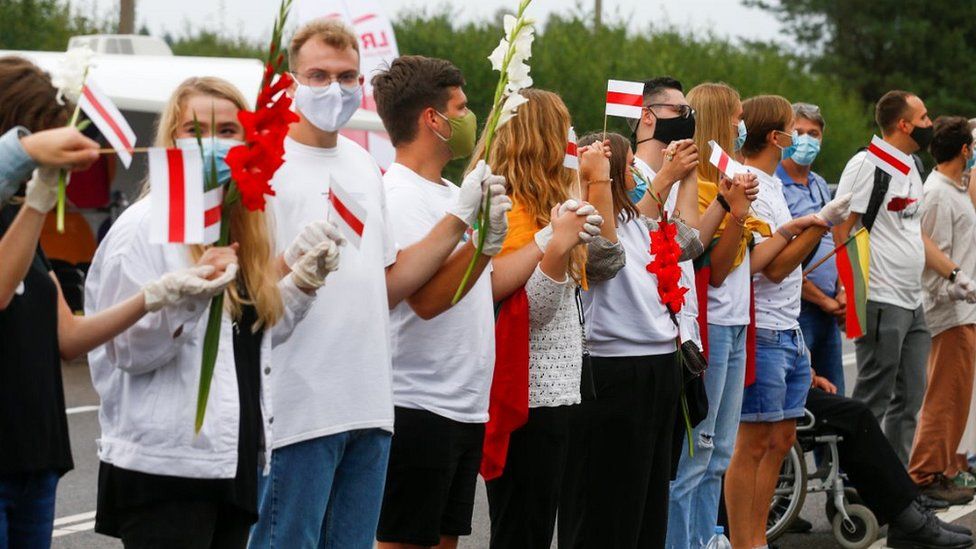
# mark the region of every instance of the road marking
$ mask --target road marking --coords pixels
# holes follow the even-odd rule
[[[56,538],[87,531],[93,530],[95,525],[95,521],[90,519],[95,519],[96,511],[86,512],[56,519],[54,523],[55,528],[52,533],[52,538]]]
[[[969,514],[976,511],[976,502],[974,502],[963,506],[955,506],[941,512],[937,513],[938,517],[943,521],[948,523],[952,523]],[[886,538],[882,538],[870,546],[869,549],[882,549],[888,546],[885,545]]]
[[[100,407],[97,405],[90,405],[88,406],[82,406],[70,408],[66,408],[66,414],[69,415],[84,413],[93,412],[98,411]]]

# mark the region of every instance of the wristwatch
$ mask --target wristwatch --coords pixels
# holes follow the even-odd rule
[[[958,274],[961,270],[959,267],[955,267],[947,278],[950,283],[954,283],[956,279]]]

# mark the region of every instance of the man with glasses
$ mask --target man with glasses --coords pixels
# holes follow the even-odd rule
[[[803,278],[800,322],[805,342],[810,352],[813,369],[832,383],[841,395],[845,394],[845,389],[839,321],[845,319],[846,297],[842,288],[838,288],[838,276],[835,262],[828,260]],[[820,211],[832,199],[825,179],[810,169],[820,150],[826,124],[818,106],[807,103],[794,103],[793,108],[795,115],[795,140],[793,145],[785,150],[775,175],[784,183],[782,189],[791,214],[795,218]],[[813,252],[802,263],[804,269],[832,252],[834,247],[832,233],[826,232]]]
[[[321,19],[298,29],[289,46],[289,66],[297,81],[291,91],[301,120],[292,125],[284,144],[286,161],[272,180],[277,195],[268,202],[273,214],[283,273],[303,252],[302,242],[318,242],[311,232],[335,232],[335,226],[326,221],[330,188],[336,182],[367,213],[359,247],[348,245],[342,251],[342,266],[318,292],[317,299],[289,340],[274,347],[271,366],[261,371],[262,383],[272,383],[272,401],[261,404],[273,428],[273,439],[264,442],[272,450],[269,475],[261,477],[258,521],[249,540],[252,548],[330,547],[372,549],[384,490],[394,419],[391,380],[389,310],[427,283],[453,251],[483,199],[482,181],[465,181],[450,212],[416,243],[398,250],[380,169],[367,151],[337,133],[359,107],[362,97],[357,36],[339,21]],[[286,248],[297,236],[299,244]]]

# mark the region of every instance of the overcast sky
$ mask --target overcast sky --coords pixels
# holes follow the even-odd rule
[[[668,21],[672,24],[696,30],[713,29],[718,35],[767,40],[779,37],[779,24],[772,16],[760,10],[743,7],[738,0],[603,0],[606,17],[613,17],[617,14],[633,22],[634,30],[643,29],[649,21]],[[218,29],[228,34],[241,33],[249,37],[264,39],[269,35],[278,0],[136,0],[138,26],[146,25],[152,34],[161,35],[167,31],[178,35],[188,22],[196,28],[204,27]],[[378,0],[392,18],[405,10],[441,5],[451,6],[463,20],[474,20],[489,17],[500,9],[514,9],[517,0],[453,0],[449,1],[395,0]],[[593,0],[534,0],[529,11],[541,19],[555,10],[572,10],[574,5],[582,5],[591,10]],[[94,11],[101,14],[117,9],[118,0],[73,0],[72,5],[88,13]]]

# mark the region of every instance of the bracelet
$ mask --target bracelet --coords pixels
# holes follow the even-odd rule
[[[785,238],[786,242],[790,242],[796,235],[788,230],[784,226],[779,228],[776,232]]]
[[[734,215],[730,213],[727,215],[733,219],[740,228],[745,228],[746,224],[746,220],[745,217],[741,218],[739,218]]]
[[[961,270],[959,267],[956,267],[950,274],[947,278],[950,283],[954,283],[957,277],[957,276]]]
[[[731,208],[727,200],[720,194],[716,197],[717,202],[722,206],[722,207],[726,212],[731,213]]]
[[[611,184],[613,180],[611,179],[606,179],[604,180],[594,180],[588,181],[586,182],[588,186],[596,184]]]

